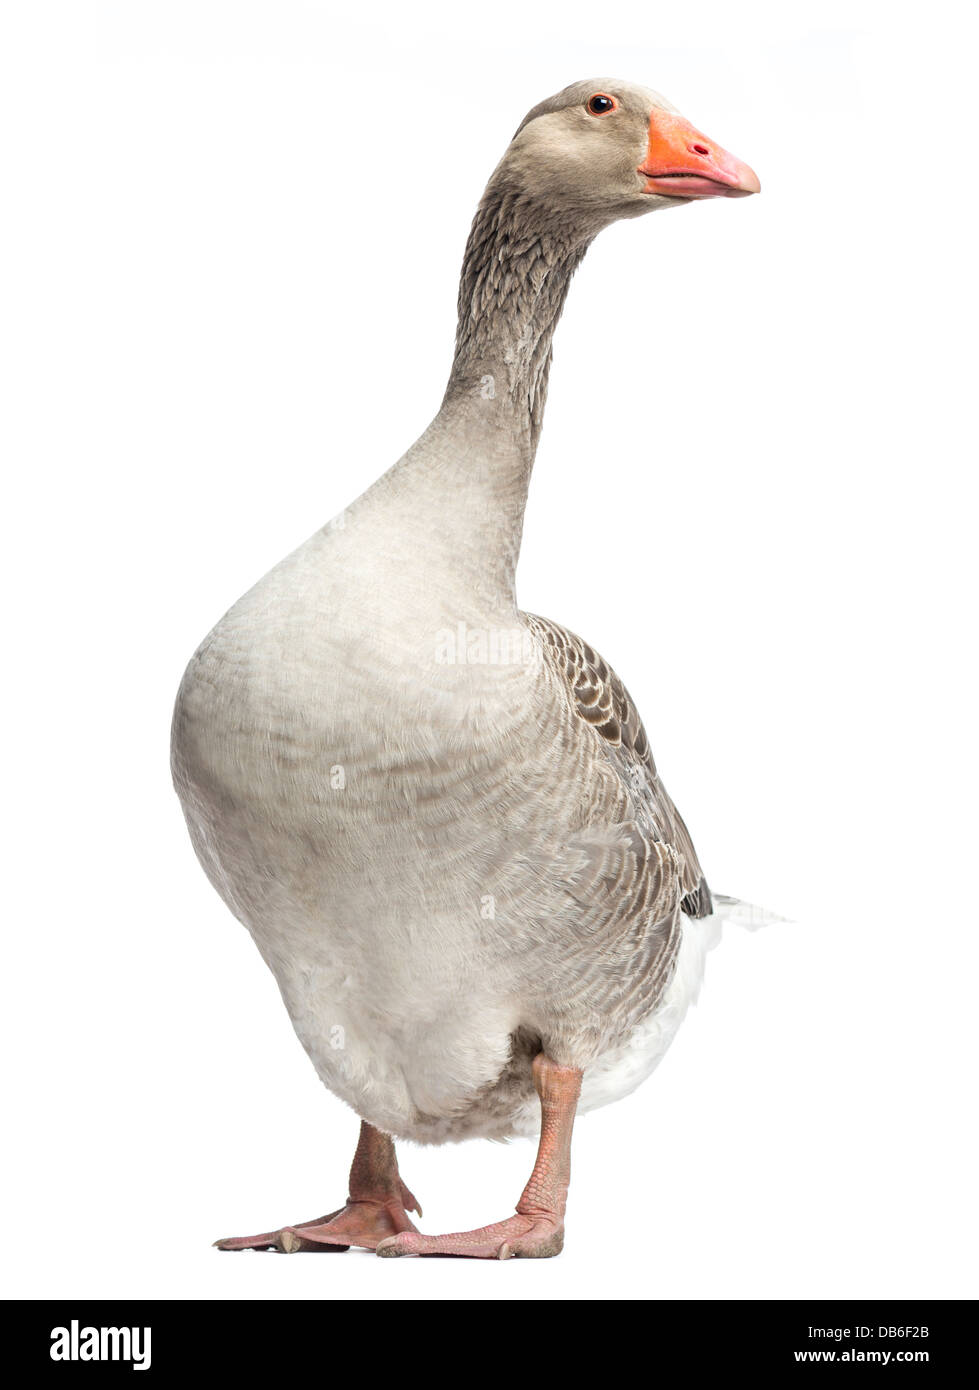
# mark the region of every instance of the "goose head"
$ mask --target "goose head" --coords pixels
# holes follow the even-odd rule
[[[661,94],[618,80],[601,79],[575,83],[533,108],[521,124],[491,180],[491,186],[546,207],[591,233],[615,220],[638,216],[653,210],[716,197],[741,197],[760,191],[760,182],[753,170],[692,125]]]

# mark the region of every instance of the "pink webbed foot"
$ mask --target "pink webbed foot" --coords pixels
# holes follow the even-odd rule
[[[284,1227],[279,1230],[250,1237],[229,1238],[214,1243],[218,1249],[229,1251],[249,1249],[278,1251],[284,1253],[346,1251],[352,1246],[373,1250],[380,1241],[398,1234],[415,1232],[416,1228],[407,1215],[406,1206],[421,1212],[412,1194],[405,1188],[403,1201],[352,1201],[338,1211],[312,1221]]]
[[[410,1255],[451,1256],[486,1259],[547,1258],[560,1254],[564,1239],[564,1217],[570,1173],[570,1147],[573,1123],[583,1077],[580,1069],[557,1064],[541,1052],[534,1060],[532,1074],[541,1105],[541,1133],[535,1166],[517,1206],[517,1214],[503,1221],[474,1230],[439,1236],[426,1236],[416,1232],[403,1232],[379,1242],[375,1252],[381,1257],[394,1257]]]
[[[300,1231],[306,1228],[323,1227],[341,1214],[344,1209],[338,1211],[305,1223],[299,1223],[294,1227],[271,1231],[251,1236],[223,1238],[214,1242],[214,1247],[223,1251],[237,1251],[251,1249],[262,1251],[273,1250],[281,1250],[280,1238],[284,1230]]]
[[[350,1195],[344,1207],[323,1217],[253,1236],[226,1238],[214,1243],[222,1251],[255,1250],[276,1250],[284,1253],[346,1251],[353,1245],[372,1250],[382,1241],[403,1233],[417,1233],[407,1213],[411,1209],[421,1216],[421,1206],[399,1176],[392,1139],[364,1122],[361,1127],[361,1133],[350,1176]]]
[[[563,1247],[564,1235],[563,1222],[555,1215],[533,1217],[519,1214],[504,1220],[478,1229],[439,1236],[428,1236],[415,1232],[406,1232],[387,1238],[377,1245],[376,1254],[383,1257],[417,1256],[448,1256],[484,1259],[547,1258],[558,1255]]]

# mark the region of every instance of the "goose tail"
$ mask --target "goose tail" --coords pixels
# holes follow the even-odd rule
[[[752,931],[763,927],[780,923],[787,923],[789,919],[765,908],[724,894],[713,892],[713,915],[721,925],[729,924]]]

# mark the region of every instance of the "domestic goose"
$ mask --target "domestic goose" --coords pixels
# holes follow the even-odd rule
[[[528,484],[542,422],[553,335],[572,275],[598,231],[616,220],[711,197],[740,197],[760,190],[755,173],[693,127],[658,93],[605,78],[573,84],[528,112],[486,186],[464,254],[454,361],[441,409],[419,440],[369,490],[263,578],[218,622],[191,659],[177,695],[172,737],[173,774],[195,850],[213,885],[250,934],[276,979],[296,1032],[324,1083],[362,1120],[346,1204],[318,1219],[217,1243],[221,1249],[332,1250],[360,1246],[382,1255],[451,1254],[488,1258],[555,1256],[562,1247],[574,1115],[628,1094],[657,1064],[697,988],[719,916],[685,825],[658,776],[642,723],[624,685],[591,646],[555,622],[518,610],[514,583]],[[474,1231],[422,1235],[408,1215],[421,1209],[399,1175],[394,1139],[428,1143],[539,1134],[537,1161],[514,1215]],[[667,662],[682,658],[653,632]]]

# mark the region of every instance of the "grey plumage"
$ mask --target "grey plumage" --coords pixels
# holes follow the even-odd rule
[[[173,770],[194,846],[213,884],[248,930],[277,979],[295,1028],[324,1082],[376,1128],[425,1142],[526,1132],[537,1124],[529,1059],[542,1048],[558,1064],[586,1068],[581,1109],[613,1099],[637,1085],[666,1047],[699,980],[712,902],[688,832],[658,777],[645,731],[626,689],[594,649],[558,625],[517,609],[514,580],[526,494],[544,406],[553,332],[574,270],[604,224],[684,200],[651,193],[638,169],[652,112],[674,109],[653,93],[625,84],[577,84],[530,113],[494,174],[474,221],[461,281],[456,352],[442,408],[419,442],[333,525],[322,528],[243,597],[211,632],[187,667],[173,718]],[[599,128],[582,105],[589,91],[614,86],[621,119]],[[500,633],[522,638],[502,661],[486,655]],[[465,634],[480,635],[474,660]]]

